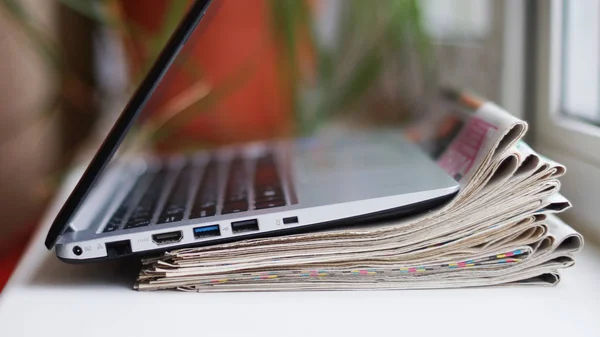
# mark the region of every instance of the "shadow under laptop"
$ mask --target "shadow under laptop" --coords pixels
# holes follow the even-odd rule
[[[139,258],[124,259],[86,264],[68,264],[61,261],[49,253],[48,255],[40,265],[29,282],[32,286],[45,286],[68,287],[70,288],[79,286],[86,287],[100,286],[105,287],[120,287],[132,288],[140,270],[141,264]]]

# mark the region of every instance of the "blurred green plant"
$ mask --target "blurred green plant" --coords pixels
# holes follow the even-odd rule
[[[432,51],[429,40],[423,28],[419,0],[397,0],[377,1],[351,0],[339,1],[339,9],[342,13],[336,23],[338,35],[334,41],[323,42],[317,34],[319,3],[312,0],[269,0],[274,34],[285,56],[280,61],[281,72],[289,80],[294,114],[299,133],[311,133],[327,121],[348,111],[367,94],[374,84],[381,79],[389,62],[401,62],[407,54],[416,53],[420,61],[416,64],[407,61],[405,67],[421,67],[424,74],[432,64]],[[155,142],[176,131],[199,114],[211,107],[241,85],[250,72],[250,65],[242,67],[220,88],[213,88],[203,81],[203,73],[196,63],[188,62],[185,56],[180,59],[184,68],[199,82],[182,95],[192,97],[191,102],[178,111],[172,111],[159,119],[146,124],[142,129],[137,131],[141,135],[136,143]],[[154,60],[185,13],[188,1],[171,1],[157,33],[152,34],[130,22],[125,22],[114,15],[108,10],[117,0],[57,0],[63,5],[102,24],[116,29],[120,32],[135,37],[149,54],[143,59]],[[34,22],[17,0],[0,0],[0,4],[17,22],[52,71],[58,75],[70,72],[68,66],[62,61],[57,43],[47,36]],[[311,52],[315,69],[314,74],[308,76],[302,73],[300,48],[305,43]],[[145,63],[135,73],[144,75],[152,63]],[[133,79],[132,84],[138,83],[139,79]]]
[[[386,62],[405,62],[404,67],[419,67],[422,75],[431,74],[433,55],[430,40],[425,32],[418,0],[398,0],[376,1],[352,0],[338,1],[340,14],[334,30],[338,35],[334,41],[321,41],[316,31],[318,10],[311,10],[310,5],[320,5],[313,1],[281,0],[270,0],[276,36],[286,51],[282,66],[291,76],[294,82],[292,89],[296,116],[303,133],[310,133],[327,120],[348,110],[369,91],[375,82],[379,80],[386,69]],[[298,47],[302,39],[308,39],[313,51],[316,65],[316,77],[312,84],[302,83],[303,79],[299,72]],[[302,90],[313,87],[316,94],[303,99]],[[419,62],[409,62],[406,54],[415,53]]]

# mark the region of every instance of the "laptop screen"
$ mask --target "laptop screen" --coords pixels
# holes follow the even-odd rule
[[[414,53],[428,53],[419,43],[422,34],[419,24],[414,20],[415,2],[382,2],[321,0],[289,1],[270,0],[252,1],[199,0],[195,1],[157,1],[146,9],[124,7],[124,16],[131,28],[123,38],[133,81],[140,84],[55,220],[46,240],[46,246],[50,249],[65,230],[109,163],[123,153],[134,149],[160,153],[186,153],[221,145],[310,134],[327,121],[347,116],[352,120],[398,121],[406,117],[415,89],[423,87],[419,75],[420,64],[411,62]],[[168,30],[169,23],[181,21],[179,28]]]

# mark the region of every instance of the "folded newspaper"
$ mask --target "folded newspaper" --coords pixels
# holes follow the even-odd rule
[[[330,290],[355,290],[443,288],[501,285],[529,285],[552,286],[559,282],[559,270],[574,265],[574,253],[583,247],[583,237],[555,215],[572,206],[559,192],[560,184],[558,178],[567,172],[565,167],[538,154],[522,141],[528,125],[496,105],[462,93],[446,97],[441,108],[448,112],[436,128],[417,126],[406,134],[420,143],[432,153],[440,166],[460,183],[460,193],[447,204],[424,214],[389,222],[339,228],[286,236],[253,239],[219,245],[170,251],[158,257],[146,259],[134,288],[141,290],[173,289],[204,292],[239,291]],[[426,137],[427,131],[434,137]]]

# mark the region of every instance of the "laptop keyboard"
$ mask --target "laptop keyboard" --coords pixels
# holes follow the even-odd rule
[[[275,159],[271,153],[255,159],[246,159],[240,156],[233,157],[225,167],[217,159],[212,159],[204,165],[199,165],[189,161],[179,170],[163,168],[145,173],[141,175],[106,225],[103,232],[111,232],[122,229],[138,228],[150,225],[160,225],[190,219],[198,219],[210,217],[220,214],[230,214],[285,206],[287,203]],[[219,180],[219,170],[228,167],[227,177],[222,184]],[[170,188],[164,201],[160,204],[166,188]],[[218,200],[222,194],[222,201]],[[168,183],[171,178],[173,183]],[[250,176],[252,169],[254,174]],[[155,214],[159,215],[154,219]]]

